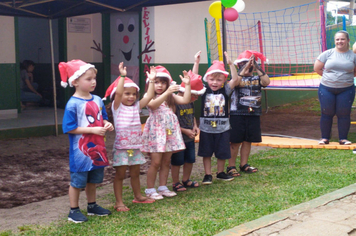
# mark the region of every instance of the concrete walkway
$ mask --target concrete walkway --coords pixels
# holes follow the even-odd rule
[[[235,235],[252,236],[356,236],[356,184],[351,185],[302,204],[293,207],[261,218],[241,225],[217,234],[219,236]]]

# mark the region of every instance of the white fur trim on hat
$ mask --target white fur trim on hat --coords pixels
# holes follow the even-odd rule
[[[203,81],[207,82],[206,77],[207,79],[207,76],[212,74],[215,73],[222,73],[227,76],[226,77],[230,74],[226,71],[224,71],[217,69],[216,70],[212,70],[206,73],[203,78]]]
[[[70,87],[73,87],[72,82],[76,79],[77,79],[82,75],[88,70],[91,68],[95,68],[95,66],[91,64],[87,63],[87,64],[80,66],[79,70],[77,70],[68,80],[68,85],[69,83]],[[62,83],[60,84],[64,87],[62,84]]]
[[[238,59],[234,61],[234,65],[238,66],[237,65],[237,64],[242,62],[249,61],[249,59],[243,58],[242,59]]]
[[[203,89],[199,91],[195,90],[191,90],[191,94],[197,95],[201,95],[205,93],[206,89],[206,87],[203,88]],[[180,92],[184,93],[185,91],[185,87],[181,87],[180,85],[179,90]]]

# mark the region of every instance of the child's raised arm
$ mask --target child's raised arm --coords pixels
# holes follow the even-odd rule
[[[123,66],[123,62],[121,62],[118,67],[120,72],[120,78],[116,88],[115,96],[114,101],[114,109],[117,110],[121,103],[122,96],[124,92],[124,84],[125,78],[127,74],[126,67]]]
[[[150,73],[146,72],[147,76],[147,77],[149,80],[149,85],[148,87],[146,96],[143,97],[140,101],[140,109],[141,109],[147,105],[151,100],[154,96],[155,92],[155,86],[154,86],[156,75],[157,74],[156,70],[154,66],[151,66],[150,69]]]
[[[254,59],[254,66],[258,75],[260,78],[261,82],[260,82],[263,87],[265,87],[269,85],[270,84],[270,80],[269,77],[257,63]]]
[[[231,89],[232,89],[241,82],[242,77],[240,76],[238,76],[237,71],[235,66],[231,60],[231,59],[226,51],[225,50],[224,54],[226,58],[227,63],[230,67],[231,75],[231,79],[228,83]]]
[[[201,51],[198,51],[195,55],[195,57],[194,55],[195,61],[193,67],[192,72],[196,74],[200,74],[197,72],[199,71],[199,67],[200,57]]]
[[[168,96],[172,96],[172,93],[180,91],[179,90],[180,85],[170,85],[164,93],[160,96],[155,99],[153,99],[149,102],[147,106],[149,109],[154,110],[158,108],[168,97]]]
[[[187,72],[187,71],[184,70],[183,73],[184,77],[183,78],[180,74],[180,77],[182,81],[185,85],[185,89],[183,97],[181,96],[173,95],[174,100],[176,104],[188,104],[191,100],[191,91],[190,78]]]

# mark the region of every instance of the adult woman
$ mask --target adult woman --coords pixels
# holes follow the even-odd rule
[[[354,100],[355,94],[354,78],[356,63],[356,55],[349,48],[349,43],[350,41],[348,32],[344,31],[339,31],[334,35],[335,44],[335,48],[330,49],[320,54],[316,60],[314,66],[315,72],[322,76],[318,92],[321,110],[320,126],[322,137],[318,144],[328,144],[331,134],[331,129],[334,115],[336,114],[338,122],[339,143],[343,145],[349,145],[352,143],[346,139],[350,128],[350,117],[352,104]]]
[[[42,100],[42,96],[38,91],[37,93],[38,85],[38,84],[33,81],[33,74],[32,74],[35,65],[33,61],[29,60],[24,60],[21,64],[21,102],[39,102]]]

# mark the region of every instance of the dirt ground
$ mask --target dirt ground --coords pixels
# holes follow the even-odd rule
[[[11,140],[0,141],[0,147],[2,151],[0,155],[0,220],[1,230],[10,229],[16,229],[17,226],[23,224],[33,224],[58,218],[59,208],[64,209],[61,217],[65,216],[69,205],[67,197],[69,179],[68,152],[69,145],[67,135],[61,135],[57,137],[52,136],[46,137]],[[297,107],[286,107],[282,109],[269,109],[269,111],[261,116],[261,125],[263,134],[274,134],[315,139],[320,139],[319,121],[320,117],[317,111],[307,111],[309,104],[306,103]],[[115,172],[111,166],[105,169],[105,175],[103,187],[97,194],[113,193],[111,185]],[[114,139],[114,132],[107,134],[107,147],[109,156],[109,160],[112,159],[111,150]],[[147,157],[148,162],[141,167],[141,182],[144,187],[145,184],[145,174],[149,165],[149,160]],[[14,223],[14,217],[23,216],[25,211],[27,215],[28,221]],[[44,216],[40,214],[31,214],[31,209],[42,209],[48,213]],[[333,137],[337,137],[337,128],[335,123],[333,126]],[[198,162],[194,168],[199,171],[203,168]],[[58,203],[58,199],[65,203],[66,207]],[[356,128],[351,126],[351,132],[356,132]],[[353,114],[352,120],[356,120],[356,114]],[[41,205],[36,205],[30,204],[35,202]],[[81,194],[82,198],[86,194]],[[54,206],[53,210],[50,206]]]

